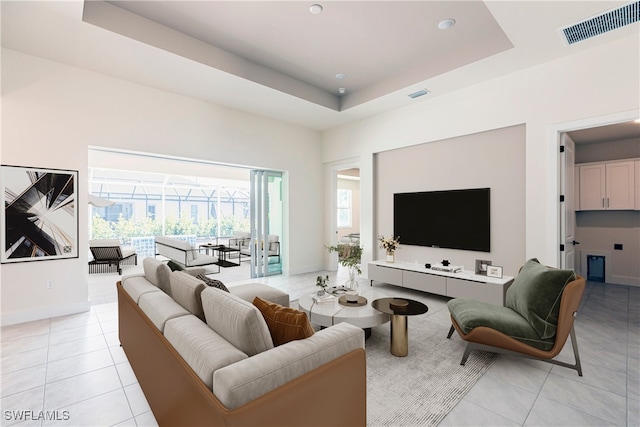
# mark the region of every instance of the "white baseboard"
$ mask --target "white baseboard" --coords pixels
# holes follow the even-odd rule
[[[289,275],[293,275],[304,274],[317,271],[320,271],[324,269],[322,265],[317,265],[315,266],[310,266],[302,267],[294,269],[289,269],[287,273]]]
[[[43,308],[39,309],[8,313],[3,313],[0,317],[0,326],[5,326],[28,322],[38,320],[69,315],[89,311],[91,306],[89,301]]]
[[[616,284],[634,286],[639,286],[640,288],[640,278],[627,276],[611,275],[610,280],[610,281],[606,283]]]

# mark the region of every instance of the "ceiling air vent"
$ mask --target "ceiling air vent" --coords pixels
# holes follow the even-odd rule
[[[570,26],[560,29],[569,45],[585,40],[598,35],[624,26],[640,20],[640,0],[632,3],[613,9]]]
[[[426,89],[423,89],[416,92],[409,94],[408,96],[413,99],[423,96],[429,93],[430,92]]]

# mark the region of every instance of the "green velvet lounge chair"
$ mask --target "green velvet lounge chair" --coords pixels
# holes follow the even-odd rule
[[[452,323],[448,336],[450,339],[455,329],[467,345],[460,364],[464,365],[471,351],[480,350],[528,357],[576,370],[579,376],[583,376],[574,326],[574,322],[585,287],[585,279],[570,270],[561,270],[543,266],[535,259],[530,259],[522,268],[507,291],[505,307],[473,300],[453,299],[448,302]],[[570,334],[572,343],[575,363],[567,363],[554,359],[562,350]]]

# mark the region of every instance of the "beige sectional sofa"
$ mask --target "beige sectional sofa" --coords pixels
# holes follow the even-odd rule
[[[171,272],[167,265],[153,258],[146,258],[143,262],[144,274],[126,276],[118,283],[119,327],[120,341],[159,425],[292,425],[366,425],[366,368],[363,331],[359,328],[343,323],[315,332],[311,337],[294,341],[275,347],[262,313],[251,303],[255,296],[285,306],[289,306],[289,295],[266,285],[255,283],[229,287],[229,292],[209,286],[193,275],[201,272],[197,269]]]

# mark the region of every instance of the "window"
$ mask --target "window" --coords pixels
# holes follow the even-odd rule
[[[352,227],[352,191],[345,189],[338,189],[337,194],[337,227]]]
[[[147,215],[151,220],[155,220],[156,218],[156,205],[148,205],[147,208]]]
[[[121,215],[124,220],[128,220],[132,217],[133,209],[133,205],[130,203],[117,203],[111,206],[101,207],[94,208],[94,214],[99,216],[108,222],[117,222]]]
[[[191,207],[191,218],[194,224],[197,224],[198,222],[198,205],[196,204],[192,204]]]
[[[249,201],[250,189],[249,172],[238,174],[237,179],[227,180],[216,177],[204,177],[133,171],[90,168],[90,181],[91,193],[116,202],[113,206],[103,207],[93,206],[90,234],[94,239],[120,238],[121,240],[159,235],[193,235],[200,239],[209,241],[212,237],[231,236],[235,230],[249,230]]]

